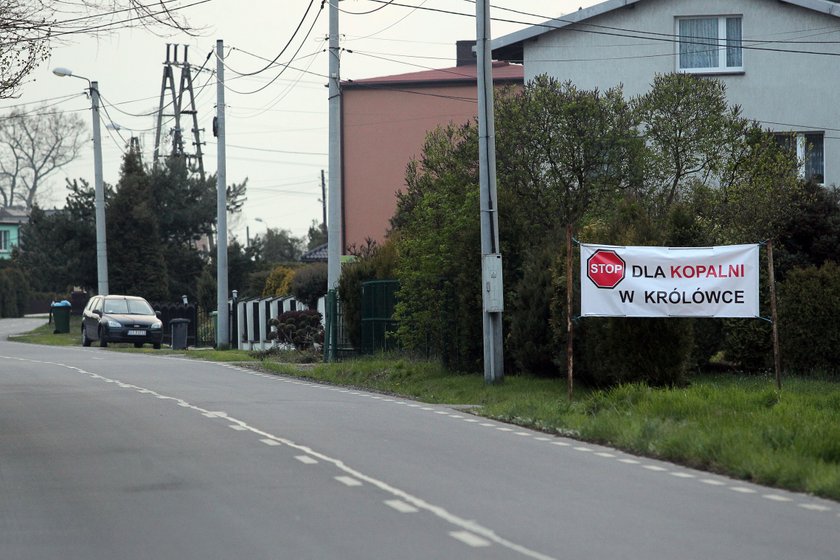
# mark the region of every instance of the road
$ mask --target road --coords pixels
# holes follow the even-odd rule
[[[261,559],[680,559],[837,559],[840,555],[840,504],[763,487],[475,417],[455,407],[428,405],[383,395],[262,374],[233,366],[168,357],[120,353],[98,348],[59,348],[8,342],[5,335],[31,329],[33,320],[2,320],[0,324],[0,553],[2,560]]]

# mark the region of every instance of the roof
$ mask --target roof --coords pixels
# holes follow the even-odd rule
[[[0,224],[25,224],[29,222],[29,214],[26,209],[17,207],[0,207]]]
[[[403,86],[424,86],[474,84],[477,79],[477,65],[471,64],[441,69],[435,69],[402,74],[354,80],[342,81],[342,88],[348,89],[357,88],[372,88],[398,85]],[[492,68],[494,82],[524,82],[524,68],[520,65],[502,61],[493,61]]]
[[[328,259],[328,244],[323,244],[305,253],[301,256],[300,260],[304,262],[326,262]]]
[[[492,41],[493,57],[503,60],[521,62],[523,58],[523,44],[527,41],[535,39],[541,35],[579,23],[618,9],[634,5],[645,0],[608,0],[592,6],[566,15],[551,19],[541,23],[504,36]],[[840,5],[836,1],[826,0],[777,0],[779,2],[796,6],[835,17],[840,17]]]

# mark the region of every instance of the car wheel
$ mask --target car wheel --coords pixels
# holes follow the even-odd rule
[[[154,343],[153,346],[154,349],[157,350],[161,349],[161,344],[159,343]]]
[[[143,343],[137,342],[135,342],[134,345],[135,348],[141,348],[143,347]]]
[[[91,346],[91,342],[92,342],[87,336],[86,330],[82,325],[81,332],[81,337],[83,347],[87,347]]]
[[[108,343],[104,332],[100,327],[99,334],[99,343],[100,347],[107,347]]]

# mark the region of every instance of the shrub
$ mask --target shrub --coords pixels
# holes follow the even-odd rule
[[[292,279],[295,274],[295,270],[286,266],[276,266],[269,273],[262,291],[262,296],[286,296],[291,293]]]
[[[779,307],[780,341],[784,370],[800,372],[818,370],[835,373],[840,371],[840,325],[837,320],[840,315],[840,265],[830,261],[819,267],[809,267],[790,271],[785,281],[779,288]]]
[[[339,283],[339,293],[345,325],[349,339],[354,348],[361,348],[361,337],[362,283],[366,281],[392,279],[395,272],[397,257],[396,246],[393,240],[390,239],[380,246],[372,241],[360,250],[356,251],[357,260],[344,265]]]
[[[324,333],[321,314],[315,310],[305,310],[301,311],[287,311],[269,321],[269,326],[273,328],[269,336],[269,340],[276,340],[282,344],[291,345],[298,350],[310,349],[316,344],[322,344],[324,339]]]
[[[527,257],[523,267],[523,275],[514,287],[512,300],[509,306],[509,328],[506,340],[507,352],[510,356],[517,370],[538,375],[557,375],[558,372],[554,357],[563,350],[558,347],[551,327],[552,311],[557,307],[551,304],[555,297],[555,293],[563,295],[561,307],[565,312],[565,282],[561,291],[554,292],[553,273],[556,266],[556,248],[548,245],[534,251]],[[563,332],[565,335],[565,321],[563,321]]]
[[[291,280],[291,292],[297,300],[302,302],[310,308],[315,308],[319,298],[324,296],[327,292],[328,268],[326,263],[314,263],[296,270]]]
[[[30,283],[24,273],[19,269],[15,267],[0,268],[0,317],[19,317],[24,314],[27,306],[30,295]]]

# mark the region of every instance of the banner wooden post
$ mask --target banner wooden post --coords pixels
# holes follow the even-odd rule
[[[572,244],[572,225],[568,223],[566,234],[567,255],[566,264],[566,274],[567,334],[567,371],[568,398],[571,402],[573,398],[573,325],[572,319],[573,313],[573,290],[574,274]]]
[[[781,377],[780,354],[778,328],[777,301],[774,271],[773,245],[772,240],[768,240],[767,245],[768,269],[768,280],[770,292],[771,316],[775,373],[776,379],[777,389],[781,391]]]

